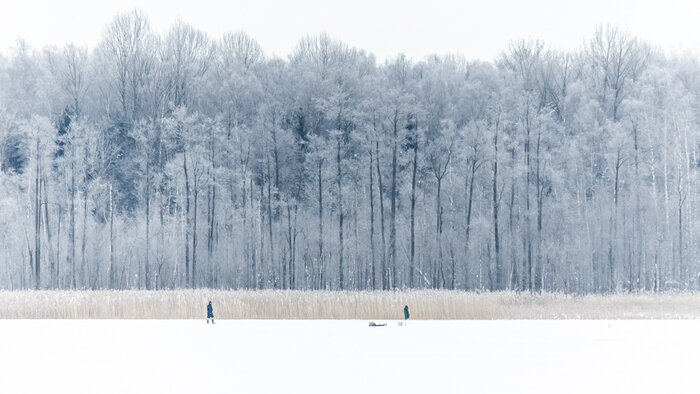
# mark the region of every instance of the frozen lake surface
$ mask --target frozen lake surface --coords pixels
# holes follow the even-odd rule
[[[700,384],[696,378],[700,362],[700,321],[688,320],[583,321],[579,320],[540,321],[411,321],[403,328],[391,320],[386,327],[368,327],[368,321],[343,321],[221,320],[215,325],[207,325],[204,320],[0,320],[0,392],[7,393],[423,393],[583,393],[699,392]]]

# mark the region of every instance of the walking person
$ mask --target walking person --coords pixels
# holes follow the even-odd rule
[[[210,300],[207,306],[207,324],[209,324],[209,320],[211,319],[211,323],[215,325],[213,310],[212,302]]]
[[[403,310],[404,314],[405,321],[404,324],[407,324],[407,320],[408,320],[410,316],[409,309],[407,305],[405,305]]]

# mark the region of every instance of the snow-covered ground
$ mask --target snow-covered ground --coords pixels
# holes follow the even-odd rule
[[[387,327],[368,327],[368,321],[346,321],[219,320],[216,325],[207,325],[204,320],[0,320],[0,393],[443,393],[692,393],[700,390],[697,372],[700,367],[700,321],[630,321],[532,320],[522,321],[410,321],[405,328],[390,320]]]

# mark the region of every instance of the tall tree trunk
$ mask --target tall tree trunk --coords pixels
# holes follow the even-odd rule
[[[259,212],[260,213],[259,220],[259,228],[260,241],[258,273],[257,282],[256,286],[260,289],[264,288],[265,280],[265,273],[264,269],[265,263],[264,257],[265,245],[264,241],[265,235],[265,215],[270,213],[265,211],[266,204],[264,199],[265,194],[264,191],[265,183],[264,178],[260,185]]]
[[[70,219],[70,228],[69,235],[71,246],[70,256],[70,260],[69,264],[71,268],[71,283],[70,287],[75,290],[76,286],[76,275],[75,248],[76,244],[75,239],[75,183],[74,160],[74,151],[75,147],[71,146],[72,153],[71,164],[71,184]]]
[[[207,224],[206,233],[206,239],[208,272],[208,276],[205,282],[206,282],[208,287],[213,287],[214,273],[212,254],[213,243],[212,242],[212,233],[213,229],[212,224],[213,217],[212,216],[212,189],[213,185],[207,186],[206,213]],[[212,177],[214,173],[210,171],[209,173]]]
[[[145,288],[150,289],[151,280],[150,269],[150,197],[151,189],[150,166],[150,158],[146,154],[146,180],[145,191],[146,235],[145,268],[145,276]]]
[[[470,162],[471,166],[470,176],[467,181],[467,186],[468,190],[467,197],[468,195],[467,205],[465,237],[465,278],[464,277],[465,290],[469,290],[469,282],[471,274],[470,269],[471,265],[469,253],[469,246],[471,231],[471,220],[475,174],[477,167],[477,158],[472,158]]]
[[[431,153],[430,157],[431,167],[437,183],[436,208],[436,244],[438,251],[436,270],[435,269],[434,283],[437,283],[437,287],[444,287],[446,283],[444,272],[442,245],[442,240],[443,222],[442,218],[443,214],[443,210],[441,202],[441,191],[442,181],[448,170],[451,158],[452,146],[450,146],[444,166],[440,163],[440,159]],[[452,274],[452,287],[454,287],[454,269]]]
[[[43,204],[44,216],[43,214],[44,228],[46,234],[48,253],[47,253],[49,261],[50,277],[49,287],[54,287],[56,282],[56,263],[52,245],[53,236],[52,236],[48,206],[49,206],[46,176],[47,175],[43,174],[40,183],[41,193],[44,199]]]
[[[352,287],[354,290],[358,290],[358,285],[362,284],[362,270],[358,269],[358,265],[357,261],[360,253],[359,238],[358,208],[358,196],[359,166],[355,170],[354,178],[353,199],[353,219],[354,237],[354,241],[353,266],[352,270],[354,273],[354,277]]]
[[[216,212],[216,176],[215,153],[214,127],[210,127],[210,153],[209,157],[211,178],[211,186],[208,195],[208,228],[207,241],[208,263],[213,273],[213,278],[210,278],[210,287],[218,287],[219,265],[215,263],[213,258],[214,244],[215,244],[214,239]]]
[[[39,138],[37,138],[36,145],[36,165],[35,188],[35,232],[34,255],[34,271],[35,289],[41,289],[41,204],[40,206],[41,196],[40,179],[41,175],[40,154],[40,145]]]
[[[415,133],[413,143],[412,179],[411,186],[411,201],[410,224],[410,251],[409,274],[409,288],[413,288],[414,284],[415,258],[415,214],[416,192],[417,167],[418,151],[418,125],[416,120],[414,127]]]
[[[378,178],[378,183],[380,206],[380,220],[382,243],[382,290],[389,290],[388,272],[387,270],[386,253],[385,225],[384,204],[384,200],[383,189],[379,156],[378,140],[375,144],[376,163]]]
[[[166,209],[164,201],[165,197],[163,192],[159,192],[157,195],[159,203],[160,245],[161,245],[158,249],[158,268],[156,272],[155,283],[155,289],[158,290],[163,286],[162,281],[161,268],[164,263],[164,258],[163,253],[165,245],[165,209]]]
[[[636,274],[633,279],[634,283],[629,284],[632,290],[639,290],[642,286],[642,267],[646,267],[646,263],[642,260],[646,260],[646,257],[642,255],[642,248],[644,244],[644,231],[642,231],[641,220],[641,203],[640,192],[641,186],[639,166],[639,148],[638,127],[636,121],[633,125],[633,138],[634,154],[635,176],[635,208],[634,228],[633,232],[635,239]]]
[[[275,186],[274,195],[274,199],[276,204],[275,209],[275,220],[279,217],[280,204],[279,206],[280,198],[280,173],[279,150],[277,144],[277,133],[273,132],[273,156],[275,173],[274,182],[274,188]],[[274,131],[274,122],[273,124],[273,129]]]
[[[664,239],[670,240],[672,245],[672,234],[670,214],[670,191],[669,178],[672,176],[668,168],[668,161],[669,154],[666,153],[668,148],[666,145],[662,145],[662,154],[663,171],[664,193]],[[664,134],[664,141],[669,141],[665,115],[664,117],[664,124],[663,128]],[[665,283],[667,278],[660,275],[659,282],[661,283]],[[667,271],[665,268],[664,272],[664,276],[667,276]],[[671,273],[673,277],[673,269]],[[672,248],[670,253],[673,253]]]
[[[268,241],[269,249],[269,262],[270,272],[272,276],[272,281],[275,288],[277,287],[277,267],[274,254],[274,247],[273,230],[272,221],[274,213],[272,209],[272,183],[270,171],[270,164],[269,159],[266,161],[267,165],[267,197],[266,201],[267,207],[267,219],[269,239]]]
[[[193,168],[193,196],[194,200],[193,221],[192,248],[192,260],[191,287],[194,288],[198,287],[196,275],[197,241],[197,224],[198,202],[199,183],[197,171]]]
[[[543,203],[545,194],[543,189],[544,187],[542,180],[541,171],[542,168],[540,151],[541,147],[541,128],[538,128],[536,148],[536,169],[535,180],[537,204],[537,230],[536,251],[537,261],[542,261],[543,258],[542,253],[542,248],[543,236],[542,232],[543,224]],[[535,276],[535,288],[541,290],[544,286],[543,279],[537,280],[537,276]]]
[[[369,176],[370,211],[370,250],[371,254],[370,258],[370,272],[368,273],[369,279],[369,285],[372,290],[376,290],[376,280],[375,259],[374,224],[375,219],[374,214],[374,184],[373,186],[374,161],[372,148],[370,145],[369,152],[370,157]]]
[[[242,204],[243,218],[242,235],[243,251],[245,275],[245,279],[246,283],[243,285],[247,288],[251,287],[250,281],[251,277],[251,273],[249,271],[249,266],[251,266],[250,255],[250,241],[249,243],[250,232],[248,228],[248,219],[247,194],[245,174],[244,174],[241,191],[242,195]],[[233,192],[232,195],[232,207],[235,207],[233,200]]]
[[[109,198],[110,232],[110,257],[109,280],[110,288],[112,289],[116,288],[116,266],[114,248],[114,209],[113,192],[113,188],[110,183],[109,190]]]
[[[83,221],[81,243],[81,255],[82,275],[82,281],[83,285],[87,285],[89,278],[85,277],[88,275],[88,264],[86,260],[87,229],[87,200],[88,196],[87,191],[87,181],[86,176],[84,176],[83,185],[83,216],[82,214]],[[96,262],[95,266],[99,266]]]
[[[656,165],[654,145],[650,143],[650,150],[649,148],[650,158],[651,192],[653,198],[654,210],[654,214],[652,222],[654,223],[654,238],[656,239],[654,265],[653,267],[645,267],[647,274],[647,280],[646,287],[654,291],[660,291],[659,274],[659,267],[657,259],[659,249],[661,248],[662,237],[659,231],[659,215],[658,211],[659,207],[656,174]],[[652,283],[648,283],[650,279]]]
[[[338,137],[336,154],[337,172],[338,201],[339,219],[339,251],[338,282],[340,291],[344,289],[344,269],[343,265],[344,261],[344,240],[343,233],[344,221],[343,202],[342,183],[341,160],[341,141],[342,137]]]
[[[498,189],[497,191],[498,173],[498,124],[496,124],[494,138],[493,137],[494,147],[493,176],[492,190],[493,204],[492,206],[493,210],[493,221],[494,243],[495,260],[496,278],[497,286],[500,286],[501,267],[500,256],[500,248],[498,224],[499,202]],[[493,290],[493,283],[491,283],[491,287]]]
[[[256,222],[254,214],[254,202],[253,179],[248,179],[249,197],[249,212],[250,222],[246,232],[248,234],[246,237],[246,242],[248,246],[250,261],[250,281],[249,286],[254,289],[257,288],[258,278],[257,256],[253,236],[255,234]]]
[[[319,287],[322,288],[324,287],[323,279],[324,265],[323,238],[324,238],[323,227],[323,198],[322,177],[323,159],[319,159],[317,176],[318,183],[318,187],[319,219],[318,217],[319,223],[319,268],[318,268],[320,280]]]
[[[619,188],[619,174],[622,164],[621,147],[618,147],[616,151],[615,171],[615,175],[613,195],[613,212],[611,213],[610,230],[611,235],[609,240],[608,255],[609,268],[608,291],[613,292],[616,288],[615,278],[616,264],[616,248],[618,228],[618,216]]]
[[[438,251],[437,262],[437,270],[436,274],[440,273],[434,277],[434,283],[438,284],[438,288],[443,288],[445,284],[444,282],[443,267],[442,238],[442,217],[441,194],[441,187],[442,177],[437,177],[436,209],[436,243]]]
[[[61,261],[60,257],[61,253],[61,228],[63,213],[63,209],[61,205],[59,205],[58,208],[57,235],[56,233],[56,252],[55,256],[56,266],[55,280],[54,287],[57,288],[62,288],[61,277]]]
[[[183,167],[185,179],[186,202],[185,221],[185,285],[188,286],[190,285],[190,266],[189,262],[190,254],[189,248],[190,226],[191,226],[190,219],[190,192],[189,175],[187,167],[187,154],[186,150],[183,154]]]
[[[690,172],[694,167],[694,163],[698,162],[697,153],[696,155],[697,143],[692,152],[692,157],[689,149],[688,134],[687,127],[683,127],[684,148],[685,158],[684,168],[686,169],[686,179],[685,197],[687,200],[686,216],[687,215],[685,228],[689,229],[693,229],[695,225],[694,220],[694,206],[693,204],[695,199],[693,194],[688,193],[695,188],[694,181],[695,177],[691,176]],[[687,242],[687,247],[689,250],[686,257],[689,262],[685,268],[688,278],[688,282],[694,278],[698,279],[697,252],[697,239],[688,233]],[[695,285],[691,287],[697,288]]]
[[[297,252],[296,244],[297,246],[296,240],[298,232],[297,220],[298,216],[298,204],[295,200],[294,207],[294,218],[292,236],[292,246],[290,254],[290,264],[289,268],[290,282],[290,289],[294,290],[297,288],[296,283],[296,268],[295,270],[296,262],[296,250]]]
[[[289,251],[289,256],[287,264],[283,268],[283,282],[282,289],[293,289],[293,277],[294,255],[294,248],[292,230],[291,208],[291,204],[288,200],[286,204],[287,218],[287,244]]]
[[[528,285],[530,292],[535,291],[535,268],[533,265],[532,246],[531,233],[531,211],[530,196],[531,174],[531,164],[530,141],[531,128],[529,115],[530,111],[529,95],[526,105],[525,124],[526,122],[526,137],[524,149],[525,153],[526,179],[525,198],[526,202],[525,223],[525,243],[529,284]]]
[[[216,230],[217,226],[216,219],[216,200],[217,196],[216,173],[214,172],[212,176],[212,188],[211,211],[211,221],[209,231],[210,246],[209,249],[209,260],[212,261],[214,253],[214,248],[218,243],[218,233]],[[215,270],[214,285],[217,286],[219,285],[219,281],[220,265],[215,261]]]
[[[515,193],[516,177],[512,176],[509,204],[509,220],[508,231],[510,243],[510,273],[508,283],[508,290],[512,290],[517,283],[519,287],[523,287],[529,289],[529,285],[523,285],[517,278],[517,274],[521,267],[516,267],[518,266],[516,258],[515,233],[515,215],[514,211],[515,203]],[[515,162],[513,157],[513,162]]]
[[[396,269],[397,262],[396,261],[397,252],[396,247],[396,203],[398,191],[397,188],[397,162],[398,140],[398,113],[395,112],[394,117],[392,151],[392,167],[391,190],[391,202],[390,233],[390,278],[389,282],[391,288],[396,288],[397,284]]]
[[[678,185],[677,189],[678,195],[678,237],[679,241],[678,248],[678,270],[679,286],[685,288],[686,286],[686,270],[683,251],[684,249],[683,226],[683,207],[685,199],[685,192],[683,188],[682,172],[679,165],[678,172]]]

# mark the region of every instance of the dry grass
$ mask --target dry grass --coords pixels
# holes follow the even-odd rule
[[[507,292],[491,293],[473,293],[449,291],[345,292],[317,291],[234,291],[212,290],[174,290],[170,291],[0,291],[0,318],[87,319],[204,319],[206,302],[212,299],[217,319],[403,319],[402,311],[403,305],[409,305],[412,319],[689,319],[700,318],[700,294],[692,293],[638,294],[576,296],[557,294],[530,295]]]

